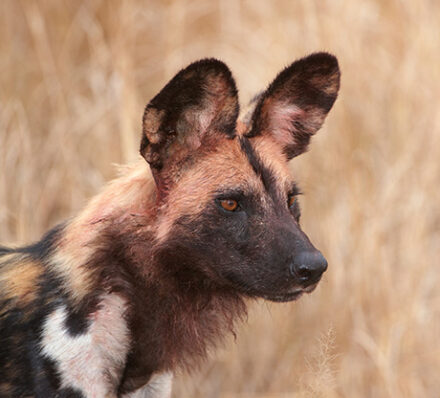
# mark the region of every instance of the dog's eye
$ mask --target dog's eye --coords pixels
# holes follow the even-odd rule
[[[227,210],[228,211],[235,211],[237,210],[239,206],[237,201],[232,199],[223,199],[219,201],[219,202],[223,209]]]
[[[297,200],[296,196],[292,195],[290,195],[288,199],[288,207],[291,208],[294,206]]]

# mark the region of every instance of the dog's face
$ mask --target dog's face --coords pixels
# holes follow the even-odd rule
[[[266,91],[260,95],[249,124],[237,123],[238,111],[237,89],[230,73],[224,64],[215,60],[202,60],[181,71],[147,106],[144,117],[144,133],[140,151],[150,164],[157,185],[158,203],[157,237],[158,254],[163,264],[188,274],[197,273],[205,276],[207,281],[231,287],[248,296],[262,297],[275,301],[289,301],[314,288],[327,267],[327,262],[319,251],[315,249],[300,227],[299,191],[288,169],[288,161],[306,150],[310,138],[321,126],[337,95],[340,75],[336,59],[329,54],[319,53],[297,61],[280,73]]]

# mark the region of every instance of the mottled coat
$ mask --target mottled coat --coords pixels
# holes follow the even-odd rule
[[[170,395],[172,373],[178,368],[190,369],[206,356],[207,349],[215,345],[246,312],[245,299],[262,297],[274,301],[289,301],[313,290],[328,264],[301,230],[299,220],[298,189],[288,170],[287,161],[305,151],[311,137],[321,126],[337,96],[340,75],[336,58],[326,53],[316,53],[295,62],[281,72],[267,89],[254,100],[254,112],[238,123],[239,105],[235,83],[227,66],[216,59],[201,60],[180,71],[147,106],[144,114],[141,154],[150,166],[149,170],[144,160],[124,170],[121,177],[112,182],[76,217],[54,228],[37,243],[23,248],[0,248],[0,397],[166,397]]]

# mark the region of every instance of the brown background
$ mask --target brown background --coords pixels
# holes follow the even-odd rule
[[[136,160],[143,106],[179,69],[197,58],[212,56],[225,60],[235,74],[243,104],[294,59],[317,50],[326,50],[338,55],[342,71],[342,91],[325,125],[312,144],[310,153],[292,161],[292,169],[306,195],[302,199],[304,229],[329,260],[330,267],[316,292],[294,304],[276,305],[265,303],[253,305],[247,324],[193,376],[178,375],[174,397],[244,398],[259,397],[437,397],[440,392],[440,64],[440,3],[434,0],[414,1],[393,0],[275,1],[37,1],[4,0],[0,2],[0,242],[21,243],[36,239],[53,224],[78,212],[87,200],[115,175],[115,164]]]

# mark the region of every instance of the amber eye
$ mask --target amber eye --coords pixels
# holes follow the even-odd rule
[[[290,208],[294,207],[293,206],[296,202],[296,196],[292,195],[290,197],[289,195],[288,202],[288,207]]]
[[[223,199],[219,201],[219,202],[223,209],[224,209],[231,212],[237,210],[238,206],[238,202],[236,200],[230,199]]]

